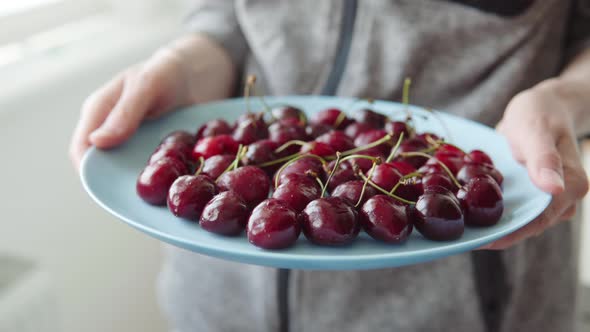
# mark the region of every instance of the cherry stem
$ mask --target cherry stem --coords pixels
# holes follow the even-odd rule
[[[312,154],[303,154],[305,155],[300,155],[290,160],[286,163],[281,166],[277,171],[275,175],[275,188],[278,187],[278,183],[280,176],[280,175],[285,168],[296,161],[305,158],[312,157],[310,158],[314,158],[319,159],[323,166],[324,165],[326,164],[326,160],[319,156]]]
[[[199,166],[195,173],[195,176],[199,175],[202,171],[204,166],[204,158],[203,156],[199,156]]]
[[[372,181],[366,176],[364,174],[360,173],[359,175],[363,180],[367,181],[369,185],[370,185],[382,193],[395,199],[407,204],[416,204],[416,202],[407,200],[389,192],[379,186]]]
[[[368,176],[366,177],[361,190],[361,193],[358,200],[355,205],[355,208],[359,206],[362,200],[365,193],[367,184],[373,173],[376,167],[377,163],[374,161],[371,168],[368,173]]]
[[[279,153],[283,151],[287,148],[293,145],[297,145],[302,146],[306,144],[307,142],[300,140],[291,140],[278,147],[274,152],[277,153]]]
[[[342,122],[343,122],[347,115],[346,114],[346,113],[341,111],[336,120],[334,124],[334,128],[338,128]]]
[[[392,137],[390,135],[386,135],[380,139],[373,142],[364,146],[359,147],[349,150],[342,152],[342,155],[345,156],[351,155],[360,152],[380,145],[391,140]]]
[[[396,144],[391,151],[390,155],[387,158],[385,162],[387,163],[391,161],[394,157],[404,137],[404,133],[402,132],[400,135]]]
[[[343,158],[342,159],[340,162],[342,162],[353,159],[366,159],[370,160],[379,164],[381,162],[381,158],[380,157],[376,157],[365,155],[361,155],[353,154],[355,155],[350,155]]]
[[[224,174],[238,167],[239,163],[239,161],[243,153],[241,152],[246,148],[241,144],[240,144],[236,153],[236,157],[235,158],[225,170],[217,177],[216,181]]]
[[[453,182],[458,188],[462,188],[462,186],[447,166],[439,160],[435,158],[433,160],[435,160],[445,171],[449,176]],[[429,159],[432,159],[432,156],[425,153],[419,152],[405,152],[400,154],[405,157],[420,156],[425,157]]]
[[[246,100],[246,104],[247,112],[251,112],[250,103],[250,95],[254,85],[256,81],[256,76],[254,75],[249,75],[246,80],[246,83],[244,89],[244,95]]]
[[[409,109],[410,90],[411,84],[411,79],[409,78],[405,78],[403,88],[402,102],[404,106],[404,110],[406,113],[408,119],[412,119],[412,115]]]
[[[340,152],[336,152],[336,159],[335,164],[328,177],[325,183],[322,188],[322,191],[320,197],[324,197],[324,195],[328,186],[329,183],[337,169],[341,161],[342,154]]]
[[[414,177],[422,177],[423,175],[422,173],[418,172],[412,172],[402,177],[396,184],[389,192],[389,193],[394,194],[397,189],[400,185],[406,185],[405,181]]]
[[[299,152],[294,154],[293,154],[277,159],[270,161],[257,165],[259,167],[266,167],[278,164],[283,162],[288,161],[296,157],[301,155]]]

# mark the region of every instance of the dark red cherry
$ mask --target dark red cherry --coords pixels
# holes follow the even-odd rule
[[[483,164],[488,164],[493,166],[494,164],[492,160],[489,156],[489,155],[482,151],[478,150],[473,150],[464,157],[464,161],[467,162],[471,162]]]
[[[350,124],[345,128],[344,133],[349,137],[353,139],[357,137],[361,134],[375,129],[371,125],[364,123],[356,122],[354,122]]]
[[[435,186],[440,186],[445,188],[450,191],[454,192],[458,189],[457,187],[448,176],[443,173],[428,173],[422,177],[421,181],[424,188]]]
[[[462,150],[455,146],[451,144],[443,144],[437,149],[437,153],[444,154],[448,154],[463,157],[465,154]]]
[[[300,109],[293,106],[278,106],[271,109],[271,114],[274,118],[278,120],[295,119],[299,125],[305,125],[307,121],[306,120],[306,116],[304,112]]]
[[[250,212],[246,204],[234,191],[227,191],[219,194],[214,197],[208,202],[204,208],[200,218],[200,224],[203,229],[218,234],[232,236],[237,235],[245,229]]]
[[[343,199],[350,203],[353,207],[359,201],[364,183],[364,181],[358,180],[352,180],[339,185],[332,191],[331,196],[334,197],[338,197]],[[371,186],[372,185],[367,184],[363,197],[359,206],[366,202],[370,198],[377,194],[377,190]]]
[[[448,176],[448,174],[444,169],[439,163],[426,163],[426,164],[419,168],[418,171],[419,172],[423,174],[431,174],[436,173],[443,174]]]
[[[405,242],[411,233],[413,228],[411,221],[407,214],[405,206],[389,196],[383,195],[376,195],[369,199],[362,207],[359,214],[360,223],[362,227],[369,235],[375,239],[389,243],[401,243]]]
[[[251,207],[256,205],[268,197],[270,189],[270,179],[262,169],[254,166],[244,166],[223,174],[218,178],[217,183],[220,191],[233,191],[241,197],[247,205]]]
[[[438,161],[442,162],[453,174],[457,174],[458,170],[463,166],[464,160],[463,162],[464,156],[462,152],[460,154],[453,152],[445,152],[440,150],[434,153],[434,158],[428,160],[427,164],[434,164]]]
[[[414,221],[414,225],[419,232],[427,239],[438,241],[449,241],[457,239],[461,237],[464,231],[464,218],[460,207],[456,200],[452,198],[452,193],[449,195],[436,192],[427,189],[424,194],[418,200],[413,211]],[[428,189],[437,188],[445,188],[439,187],[432,187]]]
[[[483,164],[472,162],[466,162],[457,174],[457,179],[461,184],[465,184],[469,182],[473,178],[487,174],[491,176],[501,187],[503,182],[503,176],[494,166],[487,164]]]
[[[136,185],[136,191],[141,198],[148,203],[154,205],[165,205],[169,189],[173,182],[179,177],[188,173],[187,167],[180,161],[176,159],[164,157],[146,166],[139,176]]]
[[[331,192],[339,185],[346,182],[358,179],[358,177],[355,172],[351,163],[347,160],[343,161],[345,162],[340,162],[338,167],[335,171],[327,185],[328,191]],[[325,168],[328,175],[334,168],[335,161],[331,161]]]
[[[272,197],[282,201],[298,213],[306,207],[308,203],[315,199],[320,198],[321,190],[317,184],[310,181],[289,181],[289,182],[281,184],[273,193]]]
[[[321,192],[321,187],[318,181],[313,177],[309,175],[295,173],[291,173],[281,177],[280,185],[284,185],[286,184],[293,183],[302,185],[307,186],[316,186],[317,190]]]
[[[406,162],[402,161],[391,161],[390,164],[394,167],[403,175],[407,175],[416,171],[416,168],[410,164]]]
[[[209,158],[205,160],[204,165],[202,169],[202,173],[208,175],[213,179],[217,179],[230,165],[234,161],[236,157],[233,155],[217,155]]]
[[[402,184],[395,190],[394,194],[398,196],[407,200],[415,202],[422,195],[424,191],[422,182],[418,179],[413,178],[406,180],[406,184]]]
[[[250,122],[254,122],[256,128],[258,128],[261,130],[266,130],[267,126],[263,118],[263,113],[259,113],[248,112],[241,114],[236,121],[234,125],[234,129],[235,128],[239,127],[240,124]]]
[[[161,142],[161,146],[162,145],[169,143],[182,143],[191,147],[194,146],[194,145],[196,141],[195,136],[190,133],[186,131],[175,131],[165,136]]]
[[[421,140],[410,138],[412,139],[405,140],[401,143],[396,153],[411,152],[419,152],[428,148],[428,146]],[[404,161],[410,164],[415,168],[419,168],[427,162],[428,158],[420,156],[413,156],[409,157],[396,157],[396,161]]]
[[[247,234],[249,242],[258,247],[266,249],[281,249],[293,246],[296,242],[301,231],[301,227],[297,217],[297,213],[283,202],[276,199],[271,198],[263,201],[255,208],[249,218],[247,226]]]
[[[398,121],[392,121],[385,123],[385,131],[393,138],[396,143],[402,133],[404,134],[404,139],[406,139],[410,138],[410,133],[408,129],[408,125],[404,122]]]
[[[376,129],[367,132],[361,133],[354,141],[354,145],[357,147],[361,147],[365,146],[382,138],[388,134],[384,130]],[[368,149],[364,150],[359,153],[364,154],[370,151],[375,151],[385,155],[387,154],[391,148],[391,141],[385,142],[375,147]]]
[[[198,130],[196,135],[197,139],[201,139],[205,137],[211,137],[221,135],[227,135],[232,133],[232,129],[230,125],[224,120],[220,119],[215,119],[217,120],[212,120],[207,122],[201,126]]]
[[[322,163],[318,159],[311,157],[306,157],[295,161],[287,166],[280,172],[279,177],[278,184],[280,185],[289,174],[297,174],[304,175],[312,173],[317,175],[321,179],[325,179],[325,174]]]
[[[307,126],[306,126],[305,130],[307,135],[310,139],[314,139],[324,134],[329,132],[334,129],[330,126],[321,124],[311,124]]]
[[[280,145],[292,140],[300,140],[307,141],[308,137],[305,131],[305,128],[300,126],[288,125],[280,122],[276,122],[269,126],[269,139],[274,142],[278,143]],[[295,145],[295,150],[293,153],[297,151],[297,147]]]
[[[349,244],[356,238],[360,230],[357,211],[345,200],[338,197],[330,197],[317,199],[309,203],[299,216],[304,235],[313,243],[320,245],[333,246]]]
[[[191,154],[192,150],[192,146],[190,146],[182,142],[176,141],[178,142],[170,142],[162,144],[156,149],[149,159],[148,163],[152,163],[162,158],[167,157],[177,159],[188,165],[192,162],[192,158]]]
[[[242,159],[242,163],[245,165],[258,165],[272,161],[277,159],[280,157],[274,152],[277,147],[278,149],[278,144],[269,140],[260,140],[249,145],[247,149],[246,153]],[[262,168],[269,173],[270,171],[271,175],[281,165],[275,165]]]
[[[353,166],[354,167],[359,167],[357,168],[366,174],[370,169],[371,168],[373,163],[371,160],[362,158],[354,158],[356,159],[351,159],[350,162]],[[375,151],[371,149],[371,150],[360,153],[362,155],[374,157],[379,158],[382,160],[385,160],[385,155],[378,151]]]
[[[218,135],[220,136],[207,137],[203,138],[198,141],[194,147],[192,154],[194,159],[198,160],[200,156],[206,159],[216,155],[229,154],[236,154],[239,147],[239,145],[231,136],[227,135]]]
[[[233,139],[239,143],[244,145],[248,145],[254,142],[264,138],[268,137],[268,128],[264,125],[259,125],[258,121],[250,120],[249,121],[238,123],[232,134]]]
[[[430,145],[434,142],[439,141],[440,141],[440,137],[438,135],[431,133],[423,133],[415,136],[416,139],[422,140],[425,144]]]
[[[196,221],[200,218],[201,213],[206,204],[217,194],[217,187],[212,179],[206,175],[185,175],[176,179],[170,188],[168,193],[167,202],[168,208],[175,216],[189,220]]]
[[[313,141],[312,142],[308,142],[305,144],[301,146],[300,153],[303,154],[313,154],[322,157],[335,155],[335,150],[329,145],[325,143]]]
[[[352,122],[345,116],[342,111],[336,108],[330,108],[318,112],[312,115],[310,122],[317,125],[318,124],[327,125],[335,129],[342,129],[346,127],[346,126]]]
[[[341,131],[333,130],[329,132],[318,137],[315,141],[324,143],[328,145],[335,151],[343,152],[349,150],[353,149],[355,146],[352,139],[345,134]]]
[[[360,123],[365,123],[376,129],[380,129],[384,127],[386,120],[387,122],[387,118],[385,115],[381,114],[369,109],[363,109],[353,112],[353,119]]]
[[[402,175],[392,164],[388,163],[383,163],[376,166],[371,176],[371,180],[380,187],[385,190],[390,191],[398,183],[402,176]]]
[[[502,215],[504,207],[502,192],[500,187],[494,179],[489,174],[473,178],[462,188],[458,191],[457,196],[463,208],[464,213],[465,223],[470,226],[491,226],[498,223]]]

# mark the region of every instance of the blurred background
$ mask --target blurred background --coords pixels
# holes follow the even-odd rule
[[[78,118],[80,106],[87,95],[122,69],[149,56],[154,50],[179,34],[183,17],[188,13],[189,5],[186,0],[0,0],[0,150],[2,155],[0,170],[0,331],[120,332],[135,331],[166,331],[165,322],[157,308],[154,285],[160,263],[160,243],[126,226],[96,206],[84,192],[67,156],[69,137]],[[582,228],[580,284],[590,285],[590,226],[586,221]],[[590,309],[580,312],[580,325],[584,319],[590,323]],[[584,143],[587,164],[590,168],[590,143]],[[580,326],[580,331],[590,331],[590,327]],[[586,295],[585,308],[590,308]]]

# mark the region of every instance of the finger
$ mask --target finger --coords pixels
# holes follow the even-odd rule
[[[566,221],[570,220],[575,216],[577,211],[577,207],[576,204],[574,204],[564,211],[561,217],[560,218],[561,221]]]
[[[89,135],[102,124],[120,97],[124,82],[124,74],[120,75],[106,84],[86,99],[82,108],[80,117],[70,143],[69,152],[70,158],[77,170],[84,154],[90,146]]]
[[[110,148],[123,142],[131,136],[137,129],[148,111],[149,111],[158,91],[158,80],[151,74],[144,74],[138,76],[123,89],[122,95],[113,110],[108,116],[104,124],[90,135],[90,141],[98,147],[103,148]]]
[[[523,143],[521,151],[526,162],[526,166],[530,177],[533,183],[542,190],[555,195],[563,192],[565,188],[563,173],[562,159],[556,145],[556,140],[555,135],[549,132],[543,132],[540,131],[531,133]]]

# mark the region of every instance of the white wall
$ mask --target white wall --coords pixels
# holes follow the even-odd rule
[[[115,36],[93,39],[65,56],[45,59],[23,67],[0,71],[0,253],[11,252],[33,258],[44,264],[53,277],[62,317],[61,321],[64,332],[90,332],[165,331],[165,325],[156,304],[154,285],[160,262],[160,243],[130,228],[109,215],[92,202],[83,190],[68,158],[67,148],[70,135],[77,119],[80,105],[87,95],[119,70],[147,56],[158,46],[171,38],[173,25],[154,24],[147,28],[129,29]]]

